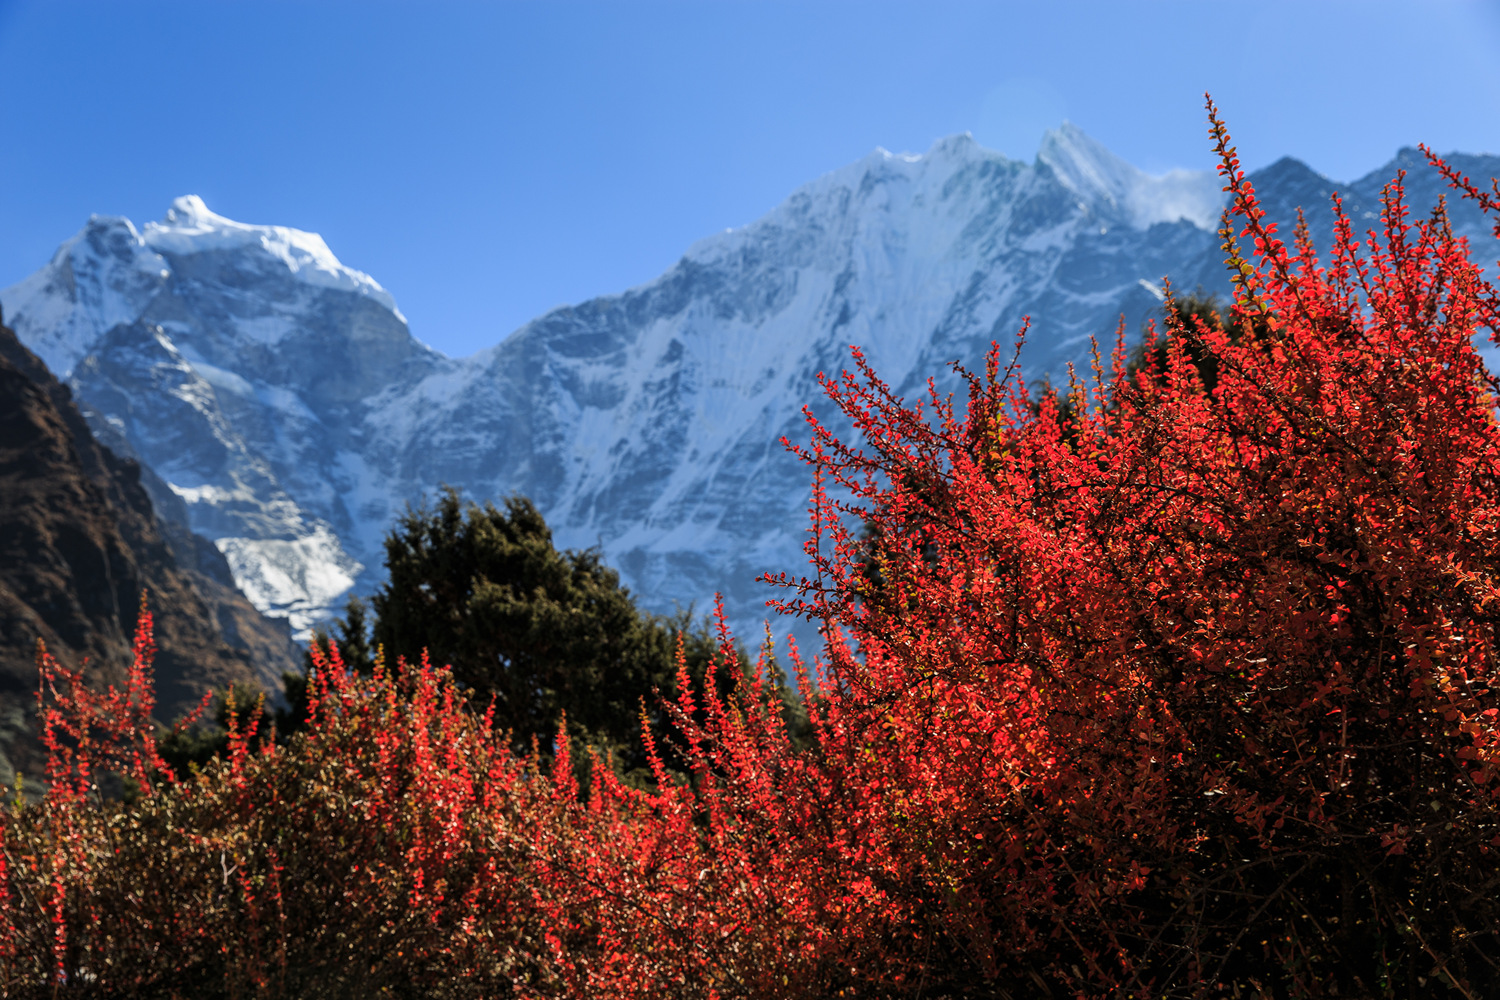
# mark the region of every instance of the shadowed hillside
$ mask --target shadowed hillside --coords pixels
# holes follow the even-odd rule
[[[264,618],[233,585],[227,564],[212,543],[156,516],[138,462],[121,458],[94,438],[69,391],[8,329],[0,325],[0,778],[11,783],[16,768],[33,777],[41,771],[31,727],[36,692],[35,652],[38,638],[67,666],[88,660],[88,674],[97,683],[119,680],[130,657],[132,634],[142,591],[147,592],[156,621],[159,717],[168,721],[198,701],[205,690],[243,681],[274,690],[283,670],[296,668],[300,657],[283,624]],[[171,495],[162,483],[153,493]]]

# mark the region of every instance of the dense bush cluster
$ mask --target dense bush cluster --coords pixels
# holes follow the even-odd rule
[[[1500,995],[1500,660],[1500,431],[1496,387],[1471,342],[1500,329],[1500,302],[1442,216],[1408,219],[1398,180],[1387,191],[1382,231],[1361,242],[1341,215],[1329,262],[1319,263],[1302,228],[1287,248],[1266,221],[1216,115],[1213,129],[1237,223],[1222,233],[1237,292],[1227,316],[1177,309],[1132,365],[1122,343],[1065,397],[1032,394],[994,351],[960,407],[935,390],[915,404],[896,397],[865,364],[825,387],[863,439],[844,443],[816,422],[805,455],[816,473],[811,578],[786,579],[785,609],[826,625],[826,651],[810,666],[790,647],[809,732],[795,739],[770,661],[730,686],[694,681],[681,655],[663,730],[644,722],[638,746],[651,780],[627,783],[609,766],[573,767],[586,750],[560,719],[550,762],[515,744],[502,686],[492,700],[473,676],[374,657],[367,673],[346,668],[335,644],[314,646],[305,727],[290,741],[258,739],[256,713],[226,712],[226,753],[181,781],[160,756],[151,724],[149,615],[127,691],[98,695],[44,656],[42,698],[52,763],[45,800],[5,810],[0,878],[0,990],[6,995],[728,997],[1484,997]],[[1433,160],[1461,192],[1494,212],[1500,201]],[[716,664],[739,663],[722,626]],[[100,794],[106,774],[124,783],[122,799]]]

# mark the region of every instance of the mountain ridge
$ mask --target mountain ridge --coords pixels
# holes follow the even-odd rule
[[[193,527],[213,538],[256,605],[306,632],[350,588],[366,592],[380,581],[381,537],[405,504],[448,482],[483,500],[521,491],[537,502],[562,546],[599,546],[649,607],[666,611],[723,593],[736,625],[754,628],[770,592],[754,579],[765,571],[801,572],[807,474],[776,442],[804,437],[803,404],[828,419],[814,375],[838,372],[857,343],[898,392],[912,394],[956,359],[974,365],[992,340],[1009,343],[1028,314],[1033,330],[1024,359],[1028,376],[1059,375],[1124,318],[1130,334],[1159,306],[1163,274],[1182,287],[1226,288],[1214,229],[1223,195],[1213,174],[1181,171],[1151,178],[1067,124],[1048,134],[1034,163],[1011,160],[962,135],[943,138],[922,155],[877,151],[805,184],[756,222],[699,239],[655,281],[550,311],[467,358],[449,358],[413,337],[394,301],[371,277],[340,265],[317,236],[226,221],[195,199],[173,202],[178,218],[136,229],[128,220],[93,220],[38,273],[0,294],[21,335],[69,360],[70,381],[101,424],[120,433],[186,504]],[[1256,174],[1274,218],[1302,196],[1345,188],[1361,221],[1378,191],[1373,174],[1345,186],[1284,160]],[[1432,200],[1439,188],[1425,172],[1413,185],[1414,200]],[[1482,229],[1460,210],[1459,228]]]

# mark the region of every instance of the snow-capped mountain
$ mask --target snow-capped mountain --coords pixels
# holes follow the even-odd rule
[[[392,299],[375,281],[338,263],[319,236],[278,227],[245,226],[215,215],[196,196],[177,199],[164,221],[137,230],[127,219],[96,217],[61,247],[48,266],[2,294],[6,312],[25,332],[16,331],[102,420],[101,435],[116,444],[120,437],[186,501],[193,529],[215,540],[247,595],[263,610],[289,617],[301,629],[353,585],[364,566],[342,537],[359,527],[348,511],[342,478],[330,475],[359,443],[366,399],[449,361],[412,339]]]
[[[341,264],[318,236],[280,227],[243,225],[214,214],[196,197],[179,198],[159,224],[96,216],[37,273],[0,293],[5,315],[24,341],[72,385],[102,431],[120,438],[186,502],[193,529],[214,539],[255,605],[305,629],[352,587],[366,592],[380,580],[383,535],[406,505],[447,482],[482,500],[520,491],[538,502],[563,546],[599,545],[646,605],[665,611],[722,593],[738,623],[759,621],[768,592],[759,573],[802,568],[809,475],[778,442],[805,437],[801,406],[822,408],[815,375],[838,372],[856,343],[897,390],[911,393],[955,360],[975,364],[993,339],[1008,343],[1026,315],[1034,317],[1025,365],[1032,376],[1056,375],[1086,355],[1090,335],[1109,339],[1122,313],[1131,332],[1158,304],[1164,274],[1181,287],[1223,287],[1215,230],[1223,196],[1211,172],[1145,176],[1068,124],[1048,135],[1034,164],[1010,160],[962,135],[941,140],[922,156],[877,152],[808,184],[756,223],[701,240],[657,281],[546,314],[475,356],[453,360],[415,340],[389,294],[370,277]],[[1286,159],[1257,175],[1257,187],[1277,215],[1325,200],[1336,184]],[[1397,164],[1346,187],[1346,205],[1361,217]],[[1408,182],[1415,204],[1434,201],[1441,182],[1420,166]],[[1473,175],[1500,173],[1500,160],[1460,158]],[[1459,214],[1464,231],[1486,232],[1473,214]]]

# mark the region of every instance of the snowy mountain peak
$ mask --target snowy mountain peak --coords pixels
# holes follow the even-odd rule
[[[213,213],[199,195],[185,195],[174,199],[164,218],[165,223],[194,227],[209,228],[216,224],[232,226],[232,221]]]
[[[370,297],[400,316],[394,301],[388,292],[369,275],[344,265],[337,259],[320,235],[288,227],[253,225],[238,222],[213,212],[198,195],[186,195],[174,199],[162,222],[147,223],[142,234],[145,244],[158,251],[182,255],[256,247],[281,261],[294,276],[308,284],[353,292]]]
[[[1065,120],[1061,126],[1045,133],[1036,159],[1051,168],[1065,186],[1089,201],[1123,202],[1129,190],[1143,175],[1136,168],[1117,157],[1071,122]]]
[[[924,153],[894,152],[878,146],[857,160],[830,171],[799,188],[768,214],[745,226],[728,229],[693,243],[684,256],[685,261],[708,264],[738,254],[775,233],[803,232],[797,243],[811,253],[807,240],[813,231],[829,235],[841,229],[840,219],[855,219],[874,206],[880,206],[880,215],[902,228],[912,221],[920,229],[927,212],[919,206],[948,198],[945,187],[959,173],[984,164],[1008,164],[1013,168],[1030,169],[982,146],[966,131],[937,139]]]
[[[1065,121],[1060,127],[1045,133],[1036,161],[1050,168],[1059,181],[1105,218],[1112,217],[1142,230],[1160,222],[1187,220],[1202,229],[1215,229],[1225,196],[1214,172],[1175,170],[1158,177],[1149,176],[1110,152],[1073,123]]]
[[[146,244],[132,222],[122,217],[93,214],[79,232],[61,244],[49,264],[5,291],[6,320],[57,376],[67,378],[77,362],[86,355],[103,330],[135,320],[169,276],[168,264]]]
[[[924,156],[934,159],[940,158],[967,159],[995,154],[982,148],[970,132],[966,131],[937,139]]]
[[[872,167],[903,167],[915,173],[931,173],[935,171],[945,176],[972,163],[988,160],[1005,160],[1004,154],[982,147],[968,131],[937,138],[924,153],[893,153],[879,146],[864,159],[844,170],[834,171],[830,177],[863,167],[866,171]]]
[[[128,218],[94,214],[83,228],[60,246],[48,265],[5,291],[8,319],[19,335],[59,377],[70,378],[75,367],[114,326],[130,323],[148,313],[152,302],[169,289],[183,266],[200,273],[202,266],[185,264],[190,259],[214,253],[235,269],[274,281],[284,303],[331,289],[355,294],[375,302],[404,328],[406,322],[389,293],[369,275],[341,264],[319,235],[287,227],[247,225],[214,213],[198,195],[175,198],[162,221],[149,223],[139,230]],[[243,302],[229,311],[235,318],[222,332],[232,329],[253,342],[274,343],[296,327],[284,312]]]

